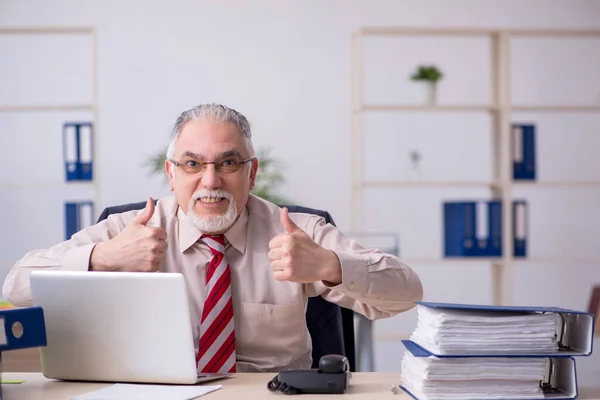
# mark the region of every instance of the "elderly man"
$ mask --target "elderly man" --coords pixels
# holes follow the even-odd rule
[[[388,317],[412,308],[422,297],[422,285],[416,273],[395,257],[374,249],[365,249],[344,237],[340,231],[316,215],[296,214],[251,194],[259,165],[252,145],[250,123],[241,113],[222,105],[204,104],[183,112],[174,126],[165,164],[172,196],[160,199],[155,205],[150,197],[144,210],[110,215],[108,219],[77,233],[69,240],[46,249],[29,252],[11,269],[3,288],[4,297],[16,305],[27,306],[32,302],[29,274],[33,268],[43,269],[105,271],[176,272],[185,275],[191,308],[199,372],[264,371],[288,368],[309,368],[311,364],[311,343],[305,320],[305,307],[308,296],[319,296],[360,313],[371,319]]]

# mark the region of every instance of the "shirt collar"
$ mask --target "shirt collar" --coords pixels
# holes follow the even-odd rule
[[[179,230],[179,248],[181,253],[182,253],[195,244],[200,239],[202,232],[200,231],[190,223],[184,211],[178,206],[177,215]],[[246,244],[246,236],[248,216],[248,211],[245,206],[242,212],[231,227],[224,233],[226,240],[237,250],[242,254],[245,252]]]

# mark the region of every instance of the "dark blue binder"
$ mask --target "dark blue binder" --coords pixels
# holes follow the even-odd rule
[[[515,200],[513,204],[513,219],[514,257],[525,257],[527,253],[528,220],[528,208],[526,200]]]
[[[487,246],[485,250],[481,252],[481,256],[496,257],[500,257],[502,254],[502,205],[501,201],[494,200],[487,203],[488,232],[487,241]]]
[[[488,201],[461,201],[445,202],[443,207],[444,219],[444,256],[449,257],[502,257],[503,236],[502,217],[503,209],[501,200],[490,200]],[[515,200],[513,207],[514,234],[514,254],[517,258],[526,256],[527,232],[526,228],[527,204],[525,200]],[[485,212],[476,212],[482,204]],[[484,228],[485,232],[478,232],[481,223]]]
[[[465,202],[445,202],[443,206],[444,220],[444,252],[447,257],[474,256],[478,255],[478,245],[476,241],[476,203],[471,201]]]
[[[0,352],[26,348],[46,346],[47,342],[43,310],[41,307],[31,307],[27,308],[16,308],[0,310],[0,321],[3,325],[0,330]]]
[[[91,123],[87,122],[68,122],[63,125],[63,149],[65,168],[65,179],[68,181],[91,181],[93,178],[93,127]]]
[[[69,240],[72,236],[74,234],[87,227],[92,225],[94,220],[94,206],[92,201],[82,201],[80,202],[65,202],[65,240]]]
[[[0,379],[2,376],[3,369],[2,362],[2,354],[6,351],[37,347],[42,347],[47,345],[46,331],[43,311],[41,307],[30,307],[28,308],[12,308],[0,310]],[[2,399],[2,386],[0,383],[0,399]]]
[[[536,180],[535,136],[535,125],[531,124],[512,124],[513,156],[513,180]]]

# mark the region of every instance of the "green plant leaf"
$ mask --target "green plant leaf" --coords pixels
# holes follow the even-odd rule
[[[444,75],[436,66],[432,65],[420,65],[415,72],[410,75],[410,79],[414,81],[427,81],[435,83],[442,79]]]

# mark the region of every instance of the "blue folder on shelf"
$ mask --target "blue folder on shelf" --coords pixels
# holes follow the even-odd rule
[[[44,317],[43,311],[41,307],[31,307],[27,308],[13,308],[0,310],[0,352],[26,348],[46,346],[47,342]]]
[[[78,202],[66,202],[64,210],[65,220],[65,240],[69,240],[75,233],[94,224],[94,203],[91,201],[82,201]]]
[[[524,200],[515,200],[513,204],[513,219],[514,257],[525,257],[527,253],[528,220],[528,210],[527,202]]]
[[[531,124],[512,124],[513,158],[513,180],[536,180],[535,141],[535,125]]]
[[[474,200],[470,201],[448,201],[443,203],[444,233],[444,257],[502,257],[503,235],[502,219],[503,211],[502,202],[498,200]],[[515,257],[525,257],[527,252],[527,226],[528,206],[526,201],[518,199],[513,201],[513,253]]]
[[[455,202],[446,202],[443,204],[444,226],[444,250],[445,256],[461,256],[470,257],[478,255],[478,244],[476,240],[476,202],[472,201],[457,201]]]
[[[91,181],[93,178],[93,128],[92,123],[86,122],[68,122],[63,125],[63,138],[65,170],[65,177],[66,181]]]
[[[593,314],[586,311],[581,311],[556,307],[507,306],[474,305],[450,303],[426,302],[417,302],[416,304],[439,309],[458,310],[485,311],[492,313],[501,313],[508,315],[511,313],[556,313],[561,316],[562,324],[562,331],[559,340],[559,351],[552,353],[530,353],[532,354],[519,353],[511,354],[512,357],[551,357],[556,358],[580,356],[589,356],[593,350],[593,338],[595,318]],[[442,354],[431,353],[426,349],[422,349],[432,355],[440,358],[449,357],[506,357],[507,353],[498,354],[494,353]],[[422,347],[410,340],[402,340],[405,346],[412,346]]]
[[[541,383],[544,393],[544,399],[575,399],[578,395],[577,375],[575,359],[568,356],[566,357],[542,357],[549,360],[551,368],[549,368],[548,374]],[[405,347],[414,357],[429,357],[434,355],[421,347],[410,341],[402,341]],[[409,391],[404,385],[400,385],[401,389],[413,398],[419,400],[419,398]],[[457,358],[461,358],[464,356],[453,356],[448,357]],[[507,356],[511,358],[516,356]]]

